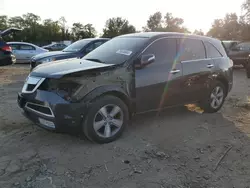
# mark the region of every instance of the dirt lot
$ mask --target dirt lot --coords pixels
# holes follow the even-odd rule
[[[235,70],[233,91],[229,95],[221,112],[213,114],[201,114],[189,111],[183,108],[173,109],[162,112],[159,117],[154,113],[136,117],[122,137],[118,141],[104,145],[92,144],[80,136],[65,134],[57,134],[39,128],[21,115],[21,111],[18,107],[16,102],[17,92],[21,90],[22,84],[28,72],[28,67],[20,66],[9,68],[0,68],[0,188],[12,187],[33,188],[96,188],[100,187],[117,188],[213,188],[243,188],[250,187],[250,116],[247,96],[250,90],[250,80],[246,78],[244,70]]]

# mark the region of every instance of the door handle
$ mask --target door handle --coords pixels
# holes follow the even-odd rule
[[[208,63],[207,68],[211,68],[215,66],[213,64],[209,64]]]
[[[174,70],[170,71],[171,74],[175,74],[180,72],[180,70]]]

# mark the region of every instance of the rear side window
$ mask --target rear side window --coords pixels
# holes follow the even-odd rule
[[[192,60],[205,59],[205,48],[201,40],[194,39],[182,38],[181,40],[180,38],[179,45],[180,61],[187,61]]]
[[[207,54],[207,58],[213,58],[222,57],[222,55],[212,44],[208,42],[204,42]]]

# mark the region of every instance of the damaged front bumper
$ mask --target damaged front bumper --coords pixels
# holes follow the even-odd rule
[[[18,99],[17,99],[19,107],[23,109],[23,115],[41,127],[51,130],[60,130],[64,128],[70,128],[68,127],[76,128],[80,127],[85,116],[86,110],[85,105],[78,103],[71,103],[63,99],[59,96],[51,92],[39,90],[36,90],[36,92],[30,94],[24,93],[18,93]]]

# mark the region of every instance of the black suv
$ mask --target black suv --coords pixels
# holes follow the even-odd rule
[[[70,64],[66,62],[50,63],[38,66],[28,77],[23,87],[22,92],[18,94],[18,103],[27,117],[39,125],[48,129],[57,130],[65,126],[74,127],[80,127],[90,140],[100,143],[112,142],[120,136],[132,115],[153,110],[157,111],[163,108],[191,103],[199,103],[205,112],[212,113],[218,111],[223,104],[225,98],[232,87],[233,81],[232,62],[228,57],[220,41],[212,38],[178,33],[168,33],[148,32],[123,35],[112,39],[80,59],[71,60]]]
[[[10,34],[21,31],[20,29],[14,28],[10,28],[1,32],[0,30],[0,66],[10,65],[16,62],[16,59],[12,52],[12,48],[3,40],[3,36],[4,37]]]

